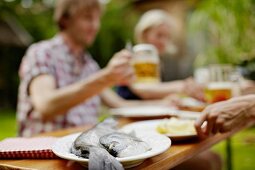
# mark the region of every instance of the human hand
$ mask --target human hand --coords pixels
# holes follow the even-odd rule
[[[115,54],[108,64],[106,68],[108,72],[108,79],[113,85],[117,84],[122,85],[126,85],[132,82],[135,78],[133,69],[130,63],[132,58],[132,54],[128,51],[127,50],[123,50]]]
[[[165,106],[175,107],[178,108],[180,106],[181,102],[181,97],[177,94],[171,94],[167,96],[162,99],[162,104]]]
[[[246,123],[251,119],[251,115],[249,114],[249,110],[251,106],[249,101],[243,100],[238,98],[236,99],[234,98],[227,101],[225,101],[217,103],[210,105],[204,109],[203,114],[195,123],[195,127],[199,137],[201,138],[205,138],[219,132],[222,133],[227,132],[233,129],[234,128]],[[206,122],[208,124],[203,124]]]
[[[184,80],[183,91],[185,94],[196,99],[201,100],[199,101],[203,101],[205,100],[204,97],[204,87],[201,85],[195,82],[193,78],[188,78]]]

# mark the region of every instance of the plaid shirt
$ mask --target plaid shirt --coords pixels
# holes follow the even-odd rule
[[[19,136],[30,136],[38,133],[55,130],[62,128],[71,127],[80,125],[96,123],[97,119],[97,114],[100,104],[100,100],[99,96],[95,96],[76,106],[69,110],[66,114],[57,116],[52,120],[44,122],[40,117],[40,113],[34,110],[28,91],[31,80],[37,76],[44,74],[49,74],[55,78],[57,88],[61,88],[72,84],[86,78],[100,69],[99,67],[89,54],[85,54],[79,58],[72,55],[68,46],[64,43],[63,38],[59,35],[50,40],[37,43],[32,45],[28,50],[22,61],[19,72],[21,81],[19,89],[18,104],[18,111],[17,118],[19,126]]]

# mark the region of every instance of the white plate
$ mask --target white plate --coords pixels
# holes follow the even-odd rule
[[[137,129],[141,130],[142,131],[147,131],[148,133],[152,132],[153,133],[159,133],[156,129],[158,125],[164,121],[164,119],[158,119],[156,120],[151,120],[141,121],[129,124],[123,127],[122,126],[122,130],[127,131],[131,131]],[[195,133],[186,133],[182,134],[163,134],[169,137],[173,140],[176,141],[185,140],[193,138],[197,136],[197,134]]]
[[[111,109],[112,114],[117,116],[130,117],[149,117],[160,116],[171,115],[171,111],[175,109],[167,108],[169,107],[151,106],[138,106],[136,107],[125,107],[113,109]]]
[[[142,131],[136,131],[136,136],[145,141],[149,144],[152,149],[151,150],[139,155],[121,158],[115,158],[122,163],[125,168],[128,168],[136,166],[140,164],[147,158],[149,158],[155,156],[164,152],[171,146],[171,140],[165,136],[157,133],[149,133]],[[57,140],[57,142],[53,145],[52,149],[55,154],[60,157],[64,159],[75,161],[79,162],[80,163],[87,168],[89,159],[82,158],[70,153],[70,149],[74,141],[78,136],[81,133],[77,133],[71,135],[65,136]],[[131,132],[127,129],[122,131],[126,132]]]
[[[201,113],[199,112],[186,111],[178,110],[173,108],[156,106],[140,106],[138,107],[125,107],[113,109],[110,110],[113,115],[116,116],[129,117],[133,118],[144,117],[151,117],[168,116],[176,116],[190,118],[195,118],[199,117]]]
[[[181,105],[191,107],[202,107],[200,108],[205,107],[206,104],[205,103],[190,97],[185,97],[181,99]]]

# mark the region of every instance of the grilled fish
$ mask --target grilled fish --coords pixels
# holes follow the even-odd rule
[[[101,145],[102,145],[106,148],[109,153],[115,157],[119,157],[119,158],[137,155],[143,153],[144,153],[151,149],[149,145],[145,142],[135,136],[128,134],[116,132],[112,132],[114,133],[110,133],[103,136],[99,139]]]
[[[76,139],[73,144],[70,152],[80,157],[87,158],[89,159],[89,169],[92,170],[123,170],[123,168],[122,164],[118,161],[103,148],[102,147],[99,143],[99,139],[103,136],[112,133],[116,131],[116,122],[113,121],[113,119],[106,119],[104,122],[100,123],[93,128],[89,130],[84,132],[76,138]]]

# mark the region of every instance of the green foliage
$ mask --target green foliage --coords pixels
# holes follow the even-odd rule
[[[132,5],[129,1],[111,0],[111,2],[107,4],[104,15],[102,16],[101,23],[101,29],[94,44],[90,50],[93,55],[96,59],[101,67],[105,66],[114,53],[124,48],[125,47],[125,43],[133,37],[134,22],[135,23],[137,18],[137,14],[132,9]]]
[[[198,7],[193,13],[190,20],[190,24],[192,32],[196,39],[195,40],[203,39],[203,44],[199,47],[201,47],[199,56],[196,65],[204,65],[212,63],[228,63],[237,64],[245,60],[249,60],[255,57],[255,49],[254,51],[255,43],[255,0],[223,0],[205,0],[200,3]]]
[[[32,36],[33,37],[35,42],[44,39],[52,37],[56,32],[57,28],[52,18],[53,12],[53,7],[46,4],[41,0],[33,0],[33,3],[31,7],[24,8],[24,5],[22,5],[21,0],[10,1],[12,2],[1,1],[0,3],[0,7],[1,13],[0,17],[4,17],[6,15],[10,15],[15,17],[25,28]]]

